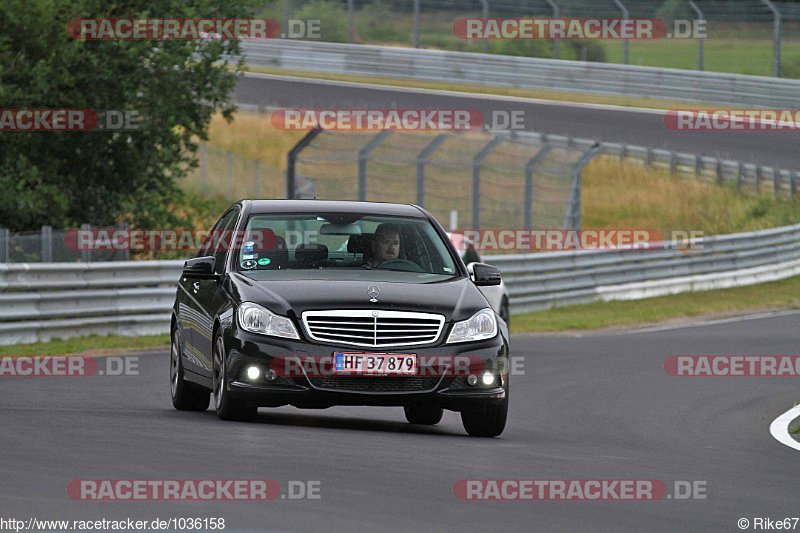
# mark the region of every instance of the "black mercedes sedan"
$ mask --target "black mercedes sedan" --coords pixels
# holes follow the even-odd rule
[[[230,207],[212,229],[196,258],[187,261],[180,280],[171,321],[171,396],[176,410],[206,411],[210,396],[221,420],[252,420],[258,408],[291,405],[301,408],[326,408],[337,405],[403,406],[409,423],[431,425],[440,422],[444,409],[460,412],[465,431],[472,436],[495,437],[505,429],[509,399],[508,326],[495,312],[477,287],[500,284],[500,270],[478,262],[470,274],[444,231],[432,215],[418,206],[383,203],[304,200],[244,200]]]

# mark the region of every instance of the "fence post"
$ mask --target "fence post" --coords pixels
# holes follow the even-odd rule
[[[420,0],[413,0],[413,28],[412,43],[414,48],[419,48],[420,21]]]
[[[10,259],[9,248],[10,234],[9,229],[5,228],[0,228],[0,263],[9,263]]]
[[[482,8],[482,16],[485,20],[489,18],[489,5],[488,0],[480,0]],[[483,53],[488,53],[488,38],[483,38]]]
[[[289,0],[283,0],[282,6],[282,10],[283,24],[282,29],[281,38],[289,38]]]
[[[571,189],[568,208],[562,224],[563,229],[581,229],[581,222],[582,171],[586,164],[594,158],[601,150],[601,146],[599,142],[595,142],[581,157],[572,169],[572,178]]]
[[[698,70],[703,71],[704,69],[704,34],[698,32]],[[688,3],[698,16],[698,21],[704,21],[705,19],[703,13],[693,0],[688,0]]]
[[[774,14],[774,41],[773,64],[774,77],[780,77],[781,37],[781,14],[773,2],[769,0],[762,0]]]
[[[623,15],[622,18],[627,20],[629,17],[629,12],[625,5],[619,0],[613,0],[615,5],[621,10]],[[629,64],[629,40],[624,38],[624,64]]]
[[[715,168],[716,166],[717,180],[717,184],[722,184],[723,182],[723,177],[722,160],[718,158],[716,160]]]
[[[91,262],[91,251],[87,249],[81,251],[81,261],[86,263]],[[81,230],[87,231],[91,230],[91,224],[85,223],[81,225]]]
[[[472,162],[473,172],[473,199],[472,204],[473,214],[472,229],[476,230],[480,228],[480,211],[481,207],[480,188],[480,167],[483,161],[504,138],[499,135],[495,135],[493,139],[487,143],[481,151],[475,155]]]
[[[130,260],[130,246],[126,246],[124,250],[122,250],[122,261],[126,261]],[[130,226],[128,222],[122,222],[118,225],[120,229],[125,231],[129,230]]]
[[[52,226],[42,226],[41,231],[41,249],[40,262],[45,263],[52,262]]]
[[[379,146],[384,139],[392,133],[392,130],[382,130],[374,137],[359,151],[358,170],[358,195],[359,201],[366,201],[366,171],[367,161],[370,153]]]
[[[315,129],[310,131],[288,152],[287,157],[286,186],[286,199],[296,199],[296,162],[298,154],[309,145],[317,135],[324,131],[320,129]]]
[[[796,184],[798,172],[796,171],[790,171],[790,193],[792,198],[795,196],[796,192]]]
[[[347,0],[348,23],[348,27],[349,43],[354,43],[355,32],[354,23],[354,0]]]
[[[434,138],[417,156],[416,160],[417,178],[416,202],[419,206],[424,207],[425,191],[425,164],[427,160],[435,151],[449,136],[447,133],[442,133]]]
[[[740,162],[739,160],[738,165],[737,189],[737,190],[741,191],[742,187],[744,178],[743,172],[744,174],[744,167],[741,161]]]
[[[553,11],[553,18],[555,19],[559,18],[560,10],[558,6],[554,0],[545,0],[549,5]],[[553,47],[554,59],[559,59],[560,51],[560,40],[557,38],[553,38]]]
[[[230,202],[233,198],[233,181],[232,156],[233,156],[232,152],[228,151],[227,154],[227,198]]]
[[[525,168],[524,219],[524,229],[528,230],[532,229],[533,180],[532,174],[535,166],[553,149],[553,145],[544,145],[539,152],[526,163]]]
[[[255,198],[258,199],[261,197],[261,161],[256,159],[255,170]]]
[[[207,192],[207,145],[204,141],[201,146],[201,189],[204,196]]]

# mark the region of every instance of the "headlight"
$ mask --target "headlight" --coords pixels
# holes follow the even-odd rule
[[[254,333],[286,338],[299,339],[299,335],[290,319],[276,315],[265,308],[259,305],[253,303],[245,302],[240,305],[238,311],[238,318],[240,326],[245,330]]]
[[[478,312],[468,319],[455,324],[448,338],[447,343],[454,343],[483,340],[493,338],[497,333],[497,324],[494,311],[489,307]]]

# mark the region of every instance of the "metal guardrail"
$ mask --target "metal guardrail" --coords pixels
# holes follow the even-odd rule
[[[799,224],[755,232],[706,237],[689,243],[665,242],[652,249],[548,252],[519,255],[487,256],[483,260],[499,267],[509,288],[512,315],[557,306],[616,299],[633,299],[689,291],[738,286],[785,278],[800,273],[800,228]],[[171,309],[183,261],[142,261],[127,263],[12,264],[0,266],[0,346],[93,334],[143,335],[168,333]]]
[[[607,95],[617,95],[747,107],[800,109],[800,80],[686,70],[511,56],[436,50],[288,40],[243,41],[242,49],[247,65],[284,68],[294,70],[464,83]]]

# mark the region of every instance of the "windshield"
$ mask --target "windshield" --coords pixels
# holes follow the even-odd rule
[[[238,253],[237,269],[246,272],[264,271],[267,279],[298,279],[305,275],[299,271],[314,270],[325,279],[335,272],[338,279],[347,271],[355,279],[370,278],[369,271],[380,272],[396,271],[421,274],[426,277],[433,275],[450,277],[456,275],[457,268],[445,243],[427,219],[370,215],[310,213],[304,214],[285,213],[265,215],[250,215],[246,227],[246,241]]]

